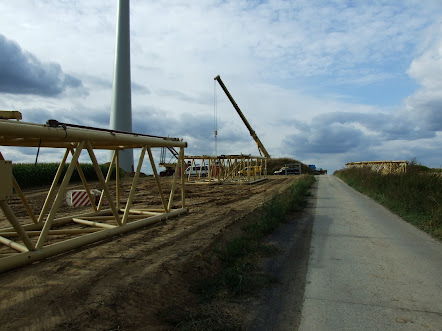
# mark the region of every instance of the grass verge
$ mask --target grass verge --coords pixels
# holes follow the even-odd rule
[[[442,176],[438,172],[429,171],[420,165],[410,164],[406,173],[398,174],[381,174],[366,168],[354,168],[339,170],[333,174],[345,181],[350,186],[380,203],[407,221],[438,239],[442,241]]]
[[[315,180],[313,176],[303,175],[287,190],[271,197],[263,205],[250,221],[243,225],[238,236],[232,238],[210,253],[200,257],[207,275],[194,279],[190,286],[190,291],[197,295],[197,303],[191,306],[172,305],[160,313],[160,318],[166,321],[176,330],[226,330],[231,329],[240,330],[244,328],[244,323],[241,315],[235,307],[234,301],[240,297],[249,296],[261,289],[277,281],[271,277],[258,270],[257,263],[260,258],[275,253],[275,249],[263,243],[265,237],[278,227],[280,223],[284,222],[288,213],[302,209],[306,206],[309,189]]]

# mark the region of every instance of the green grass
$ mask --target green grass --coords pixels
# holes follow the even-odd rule
[[[222,265],[221,271],[215,277],[215,282],[219,292],[223,293],[227,293],[235,295],[250,291],[256,288],[256,282],[260,283],[263,279],[256,279],[252,273],[255,269],[254,258],[269,249],[263,243],[263,239],[269,234],[273,232],[285,219],[288,212],[295,210],[299,210],[305,206],[307,193],[314,180],[314,176],[306,176],[298,180],[292,185],[288,191],[277,194],[264,203],[260,216],[253,222],[243,227],[241,236],[233,239],[225,244],[224,248],[217,251],[217,257],[221,261]]]
[[[33,188],[43,186],[51,185],[59,166],[59,163],[40,163],[36,165],[27,163],[14,163],[12,168],[13,174],[21,188]],[[87,180],[98,180],[96,173],[92,164],[81,164],[81,168]],[[80,182],[81,180],[78,172],[75,168],[70,181],[73,182]],[[110,165],[99,165],[105,177]],[[67,163],[63,168],[62,179],[70,163]],[[115,178],[115,166],[112,174]],[[120,175],[123,176],[124,174],[122,170],[120,170]]]
[[[262,257],[274,253],[276,249],[264,244],[264,238],[275,230],[280,224],[286,220],[286,215],[290,212],[303,209],[306,205],[310,187],[315,180],[313,176],[302,176],[287,190],[273,196],[266,201],[254,220],[242,227],[240,235],[228,241],[205,258],[205,267],[215,269],[210,276],[195,280],[189,289],[198,295],[201,301],[196,307],[181,307],[173,305],[161,314],[162,318],[179,330],[220,330],[233,329],[238,330],[242,329],[241,319],[232,314],[232,310],[220,309],[213,309],[207,310],[207,307],[217,307],[219,303],[239,296],[250,295],[260,289],[273,284],[276,280],[272,277],[263,273],[257,269],[257,261]]]
[[[383,175],[366,168],[354,168],[339,170],[333,174],[338,177],[357,190],[367,195],[380,203],[407,221],[438,239],[442,239],[442,178],[441,174],[423,166],[412,163],[408,167],[407,173]]]

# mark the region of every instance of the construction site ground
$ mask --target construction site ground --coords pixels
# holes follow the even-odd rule
[[[159,223],[30,265],[0,274],[0,318],[2,330],[165,330],[171,328],[158,314],[171,305],[188,305],[196,296],[189,291],[189,284],[204,271],[199,269],[201,259],[223,241],[241,231],[241,223],[275,193],[286,189],[296,180],[296,176],[272,176],[267,180],[251,185],[186,185],[186,206],[191,210],[188,214]],[[157,188],[153,177],[140,178],[134,205],[146,203],[154,204],[159,201]],[[38,211],[43,204],[47,190],[39,189],[25,192],[34,210]],[[64,205],[60,214],[79,213],[87,209],[76,209]],[[18,200],[10,202],[12,209],[16,208],[19,217],[25,216],[25,211],[18,209]],[[160,178],[166,190],[171,186],[171,178]],[[131,177],[123,181],[124,192],[128,194]],[[7,226],[1,214],[0,226]]]

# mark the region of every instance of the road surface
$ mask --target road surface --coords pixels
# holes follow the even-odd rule
[[[313,210],[314,220],[301,321],[299,329],[303,331],[320,330],[442,330],[442,244],[393,214],[372,200],[354,190],[334,176],[316,176],[318,183],[316,206]],[[277,325],[277,329],[294,329],[287,325]]]

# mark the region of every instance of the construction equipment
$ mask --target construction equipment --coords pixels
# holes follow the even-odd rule
[[[261,156],[263,155],[267,158],[271,158],[271,157],[267,151],[258,137],[256,133],[252,128],[242,112],[237,104],[227,89],[220,77],[220,74],[213,79],[217,80],[219,84],[229,99],[235,109],[246,126],[249,131],[250,134],[255,141],[258,147],[259,152]]]
[[[38,147],[55,149],[63,151],[62,158],[41,210],[36,214],[12,172],[12,163],[5,159],[0,149],[0,209],[3,213],[0,226],[0,272],[37,261],[97,242],[127,232],[189,212],[185,205],[184,156],[184,149],[188,144],[177,138],[161,137],[88,127],[49,120],[46,125],[0,119],[0,148],[11,146],[18,148]],[[152,149],[162,147],[179,148],[178,160],[168,199],[158,176]],[[81,178],[86,196],[91,212],[74,215],[60,215],[68,186],[75,168]],[[119,170],[120,151],[128,148],[141,150],[138,162],[128,194],[123,199],[119,171],[115,171],[115,182],[111,181],[113,166]],[[135,193],[139,188],[139,179],[145,159],[148,159],[153,171],[160,204],[146,201],[142,204],[134,200]],[[87,153],[94,168],[99,184],[100,191],[95,195],[82,170],[79,159],[83,151]],[[96,152],[109,149],[113,154],[108,173],[104,175],[97,160]],[[15,214],[20,200],[21,208],[29,214],[22,219]],[[181,185],[181,205],[175,203],[178,185]]]
[[[292,164],[286,164],[285,166],[278,170],[274,172],[274,175],[301,175],[301,171],[302,167],[301,168],[301,163],[294,163]]]
[[[162,177],[167,176],[172,176],[174,175],[176,166],[176,162],[172,162],[175,157],[177,161],[179,154],[173,147],[162,147],[161,150],[159,167],[165,167],[166,169],[160,172],[160,176]],[[166,149],[168,149],[172,154],[172,158],[168,161],[170,162],[166,162]]]
[[[237,172],[241,176],[252,176],[261,175],[262,173],[262,167],[260,166],[249,166],[251,167],[247,167]]]
[[[384,174],[397,173],[407,173],[408,161],[363,161],[361,162],[352,162],[346,163],[347,168],[368,168],[376,172],[379,172]]]

